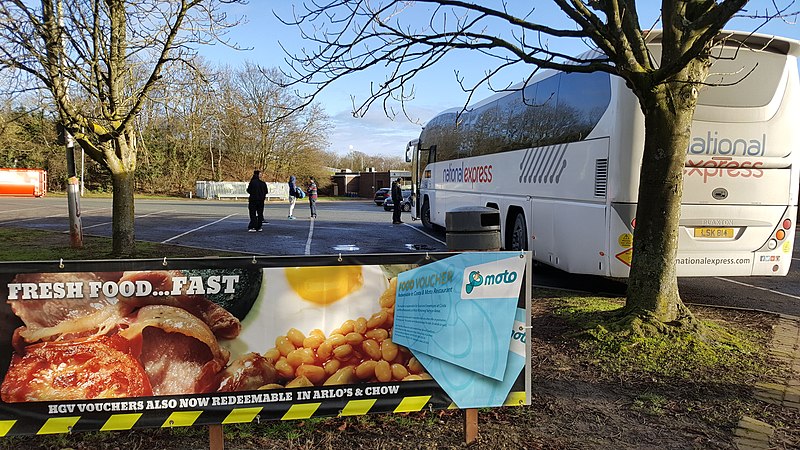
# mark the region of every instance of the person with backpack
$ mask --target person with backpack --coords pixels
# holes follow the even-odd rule
[[[288,219],[294,220],[293,211],[295,207],[297,197],[298,198],[302,198],[301,194],[302,192],[296,184],[296,177],[293,175],[291,175],[288,182],[289,194],[289,212]]]
[[[265,199],[268,193],[268,188],[265,182],[260,179],[260,170],[254,170],[252,177],[247,187],[248,199],[248,206],[250,221],[248,225],[248,232],[261,232],[263,223],[269,223],[264,220],[264,211]]]
[[[313,176],[309,178],[309,182],[307,186],[307,193],[309,201],[311,213],[311,218],[316,218],[317,216],[316,203],[318,195],[318,189],[314,178]]]

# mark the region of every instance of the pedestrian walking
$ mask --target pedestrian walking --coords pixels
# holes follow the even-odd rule
[[[247,188],[248,198],[248,207],[250,220],[248,226],[248,232],[258,232],[262,231],[262,224],[267,223],[264,219],[264,212],[265,200],[268,193],[268,188],[265,182],[261,180],[259,169],[254,171]]]
[[[391,196],[393,203],[393,224],[402,224],[401,217],[401,212],[403,197],[402,195],[401,180],[399,177],[393,184],[391,190]]]
[[[299,197],[297,190],[296,181],[296,177],[293,175],[291,175],[288,182],[289,192],[289,210],[288,219],[294,220],[293,212],[295,207],[296,202],[296,198]]]
[[[307,194],[309,201],[310,208],[311,214],[311,218],[317,218],[317,212],[316,203],[318,195],[318,189],[314,177],[309,177],[309,182],[307,185]]]

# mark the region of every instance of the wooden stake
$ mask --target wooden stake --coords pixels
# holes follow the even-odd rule
[[[209,425],[209,436],[210,450],[224,450],[224,441],[223,426],[218,424],[213,425]]]
[[[468,445],[473,443],[477,440],[478,430],[478,409],[466,409],[465,420],[465,443]]]

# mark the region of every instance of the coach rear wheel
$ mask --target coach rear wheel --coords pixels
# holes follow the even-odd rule
[[[525,218],[523,213],[520,212],[515,215],[510,235],[510,250],[515,251],[524,251],[528,250],[527,230]]]

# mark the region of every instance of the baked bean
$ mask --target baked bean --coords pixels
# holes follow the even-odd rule
[[[387,313],[385,310],[381,310],[380,312],[373,314],[371,318],[367,322],[367,328],[372,329],[376,328],[380,326],[385,322],[387,317]]]
[[[369,357],[374,360],[378,360],[382,358],[382,353],[380,348],[380,344],[376,341],[372,339],[366,339],[362,344],[362,348]]]
[[[316,335],[310,335],[303,340],[302,346],[306,348],[316,349],[325,341],[325,337]]]
[[[355,374],[359,379],[364,380],[369,379],[375,376],[375,367],[377,364],[377,362],[373,360],[367,360],[358,365],[355,370]]]
[[[351,384],[357,381],[354,368],[351,366],[347,366],[340,369],[330,377],[323,383],[324,386],[335,385],[347,384]]]
[[[353,347],[349,344],[343,344],[333,349],[333,354],[336,359],[343,361],[349,359],[353,352]]]
[[[355,321],[351,319],[349,319],[344,322],[340,328],[341,332],[341,334],[346,335],[349,333],[353,332],[355,329]]]
[[[330,359],[332,353],[333,347],[328,341],[324,341],[317,349],[317,355],[320,359],[324,361]]]
[[[381,342],[381,349],[382,357],[385,361],[390,362],[394,361],[397,356],[400,348],[389,339],[387,339]]]
[[[326,361],[323,365],[324,370],[326,375],[330,376],[337,372],[341,367],[341,361],[334,359]]]
[[[425,369],[422,365],[415,357],[411,357],[411,358],[408,362],[407,366],[410,372],[414,374],[418,374],[423,373]]]
[[[266,351],[263,355],[263,357],[269,361],[274,364],[281,356],[280,352],[277,348],[273,348],[271,349]]]
[[[363,335],[356,332],[350,332],[352,333],[348,333],[345,337],[347,343],[354,346],[358,345],[362,343],[364,339]]]
[[[367,319],[363,317],[359,317],[356,321],[355,324],[355,328],[354,330],[355,332],[363,335],[367,330]]]
[[[408,369],[401,364],[396,363],[391,365],[391,369],[392,375],[395,380],[402,380],[409,375]]]
[[[309,334],[309,336],[318,336],[324,339],[326,337],[323,331],[319,329],[313,329]]]
[[[317,385],[322,383],[327,377],[327,375],[322,367],[314,365],[302,364],[297,369],[295,373],[298,377],[304,377],[308,379],[312,384]]]
[[[424,379],[419,375],[415,374],[411,374],[402,379],[401,381],[419,381]]]
[[[275,368],[278,374],[282,377],[286,379],[292,378],[294,375],[294,369],[287,361],[285,357],[281,357],[275,364]]]
[[[387,361],[381,360],[376,363],[375,370],[375,375],[378,381],[385,382],[391,381],[392,377],[392,373],[390,365]]]
[[[377,329],[372,329],[368,331],[365,335],[366,338],[376,340],[374,341],[380,342],[388,337],[388,330],[381,328],[375,328]]]
[[[286,356],[291,352],[295,350],[295,347],[287,336],[279,336],[276,340],[276,348],[280,351],[281,355]]]
[[[379,303],[382,308],[391,308],[394,306],[395,302],[397,283],[397,277],[395,277],[390,280],[389,288],[381,295],[379,299]]]
[[[298,367],[302,364],[312,364],[316,361],[312,349],[301,348],[293,351],[289,353],[286,357],[287,362],[294,368]]]
[[[303,342],[306,337],[302,332],[295,328],[291,328],[287,333],[287,337],[292,343],[296,347],[303,347]]]
[[[336,347],[345,344],[346,342],[344,335],[337,333],[333,334],[331,334],[325,342],[330,344],[332,347]]]

